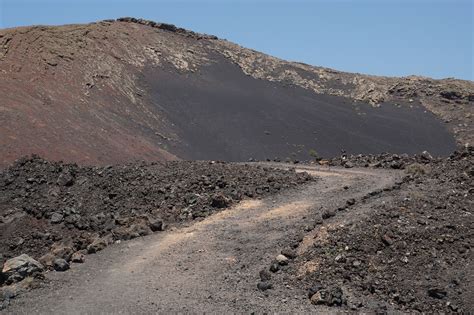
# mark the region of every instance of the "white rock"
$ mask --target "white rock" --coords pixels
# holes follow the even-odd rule
[[[280,253],[277,257],[276,255],[276,260],[279,264],[283,265],[288,263],[288,258],[285,256],[281,254]]]

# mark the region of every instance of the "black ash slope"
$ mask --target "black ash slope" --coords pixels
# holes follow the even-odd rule
[[[142,83],[150,96],[150,100],[173,126],[181,141],[170,149],[174,154],[190,159],[217,159],[235,161],[243,161],[253,158],[257,159],[274,158],[308,159],[310,149],[325,157],[338,155],[342,149],[355,154],[362,153],[366,154],[386,152],[415,154],[427,150],[437,156],[448,156],[455,148],[455,140],[439,119],[415,102],[384,103],[380,108],[375,108],[366,103],[352,101],[346,98],[314,93],[299,87],[248,77],[237,67],[224,58],[215,56],[217,63],[204,67],[196,73],[179,73],[175,71],[157,71],[150,66],[143,74]]]

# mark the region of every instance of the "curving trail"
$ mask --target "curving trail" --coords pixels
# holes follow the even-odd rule
[[[328,209],[335,209],[351,198],[359,198],[372,191],[390,186],[403,175],[399,172],[363,169],[324,169],[308,166],[298,166],[297,171],[306,171],[319,177],[318,181],[305,186],[298,190],[289,191],[261,200],[246,200],[231,208],[188,226],[111,246],[95,255],[87,256],[87,262],[81,265],[73,265],[71,270],[65,273],[50,272],[47,276],[48,284],[17,299],[6,309],[6,313],[49,313],[68,314],[186,312],[213,313],[288,312],[315,312],[315,306],[310,304],[304,292],[287,285],[277,285],[271,290],[261,292],[257,288],[259,270],[268,266],[281,249],[291,243],[318,212]],[[352,208],[329,220],[325,224],[340,224],[370,211],[370,203]],[[298,251],[304,251],[304,240]],[[283,279],[280,273],[275,278]],[[279,163],[277,167],[286,167]]]

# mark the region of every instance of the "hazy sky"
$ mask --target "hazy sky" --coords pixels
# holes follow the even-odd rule
[[[345,71],[394,76],[417,74],[437,78],[452,77],[474,80],[473,73],[473,0],[288,0],[244,0],[240,1],[224,0],[193,1],[97,0],[0,0],[0,28],[37,24],[57,24],[80,23],[125,16],[140,17],[157,21],[170,23],[199,32],[213,34],[245,46],[282,58]]]

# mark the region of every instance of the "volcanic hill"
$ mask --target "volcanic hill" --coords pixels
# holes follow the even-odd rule
[[[450,79],[437,80],[421,77],[390,78],[347,73],[278,59],[209,35],[199,34],[170,25],[132,18],[121,18],[83,25],[37,26],[0,30],[0,166],[5,166],[22,155],[36,153],[48,159],[91,164],[107,164],[138,160],[213,159],[236,161],[271,158],[308,159],[313,149],[321,156],[335,156],[343,149],[350,153],[374,153],[387,152],[412,154],[427,150],[434,155],[448,156],[457,146],[473,142],[474,82]]]

